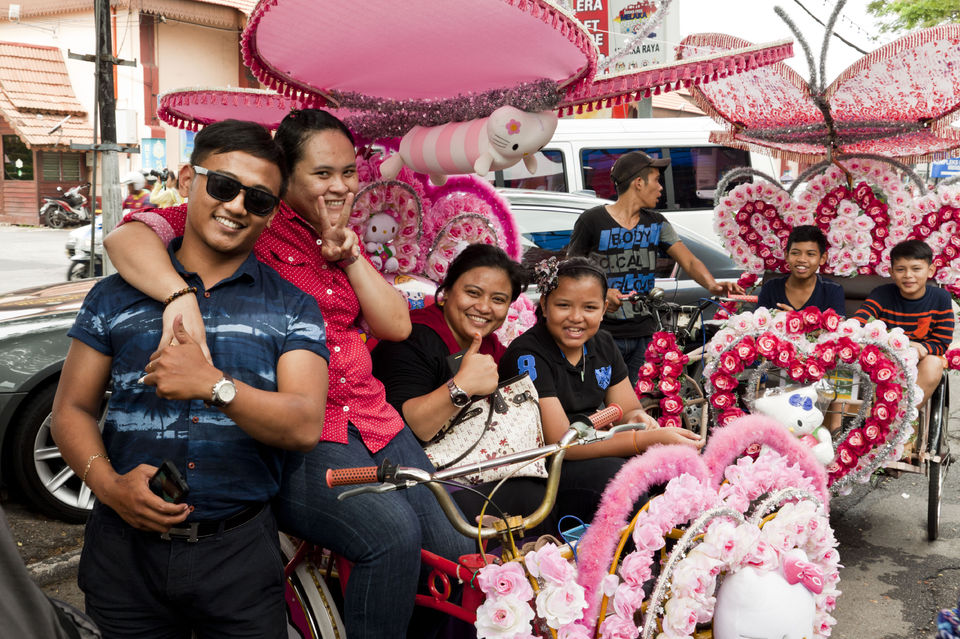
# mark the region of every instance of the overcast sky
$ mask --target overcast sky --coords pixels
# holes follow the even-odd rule
[[[805,36],[818,66],[823,39],[824,28],[818,24],[793,0],[672,0],[679,9],[680,32],[683,36],[701,32],[718,32],[738,36],[753,42],[769,41],[784,38],[794,39],[788,27],[774,12],[774,7],[781,6]],[[873,17],[866,13],[867,0],[848,0],[841,13],[835,31],[862,49],[871,51],[896,37],[885,34],[875,41],[870,39],[871,35],[880,34]],[[827,78],[828,83],[863,55],[833,37],[828,49]],[[834,0],[799,0],[805,7],[826,23],[835,5]],[[793,58],[786,62],[805,78],[810,79],[806,59],[800,46],[795,45]]]

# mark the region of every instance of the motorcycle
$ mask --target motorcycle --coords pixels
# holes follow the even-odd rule
[[[90,232],[91,224],[71,231],[65,244],[66,253],[71,262],[68,268],[67,281],[74,281],[90,277],[89,269],[90,257]],[[95,224],[96,228],[94,265],[94,276],[99,276],[103,274],[103,251],[102,240],[103,234],[102,215],[97,215]]]
[[[62,195],[55,197],[43,197],[44,203],[40,210],[40,218],[41,222],[52,228],[61,228],[66,225],[85,222],[90,220],[90,212],[86,205],[89,199],[82,192],[90,187],[90,182],[73,187],[64,192],[59,185],[56,190]]]

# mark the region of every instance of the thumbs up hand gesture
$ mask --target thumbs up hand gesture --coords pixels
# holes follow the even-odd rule
[[[156,387],[157,396],[165,399],[184,400],[200,399],[209,400],[210,391],[223,374],[206,359],[199,343],[193,339],[184,327],[182,316],[178,315],[174,320],[173,330],[177,343],[163,347],[153,353],[145,368],[146,374],[139,380],[143,384]]]
[[[492,356],[479,353],[482,339],[479,333],[475,333],[472,341],[463,357],[459,370],[454,377],[455,383],[469,395],[486,395],[494,392],[498,385],[499,379],[497,365]]]

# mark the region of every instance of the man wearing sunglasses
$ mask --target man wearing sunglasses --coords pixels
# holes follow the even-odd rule
[[[106,637],[209,636],[286,637],[283,575],[276,524],[269,503],[278,490],[286,450],[310,450],[320,438],[325,407],[328,354],[323,323],[316,302],[255,258],[252,247],[276,210],[286,178],[280,149],[262,126],[230,120],[210,125],[197,135],[191,161],[179,174],[189,193],[184,236],[170,244],[169,257],[188,286],[158,303],[114,275],[99,282],[87,296],[70,335],[73,341],[63,369],[54,406],[52,433],[65,459],[98,498],[87,525],[79,575],[88,610]],[[162,333],[162,315],[165,305],[182,295],[196,295],[206,328],[210,361],[176,318],[174,342],[154,351]],[[109,381],[114,388],[100,434],[99,408]]]

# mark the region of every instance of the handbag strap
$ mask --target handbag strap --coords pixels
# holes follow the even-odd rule
[[[489,408],[487,418],[485,421],[484,426],[475,442],[471,445],[462,453],[454,459],[442,465],[437,467],[437,470],[442,470],[451,467],[466,457],[477,447],[489,428],[493,420],[494,408],[499,404],[505,407],[505,403],[499,389],[497,389],[489,398]],[[451,428],[456,424],[451,424]]]

